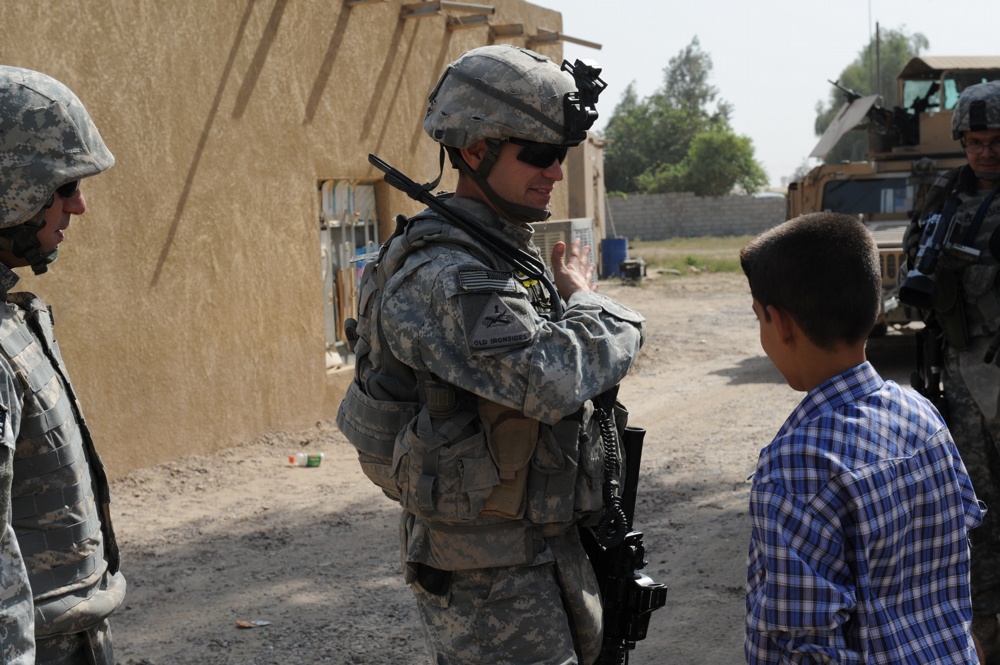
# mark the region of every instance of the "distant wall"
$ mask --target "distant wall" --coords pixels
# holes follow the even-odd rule
[[[785,220],[785,198],[756,198],[744,195],[709,197],[697,197],[691,193],[669,193],[607,198],[610,208],[609,235],[632,239],[657,240],[678,237],[724,236],[755,235]]]

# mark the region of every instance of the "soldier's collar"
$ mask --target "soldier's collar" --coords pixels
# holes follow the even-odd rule
[[[18,275],[5,265],[0,262],[0,299],[6,299],[7,295],[20,279]]]

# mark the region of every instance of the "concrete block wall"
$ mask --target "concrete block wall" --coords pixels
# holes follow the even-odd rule
[[[637,240],[660,240],[677,237],[729,236],[755,235],[785,220],[785,199],[781,197],[756,198],[745,195],[698,197],[691,193],[668,193],[664,194],[637,194],[607,199],[610,211],[607,235]]]

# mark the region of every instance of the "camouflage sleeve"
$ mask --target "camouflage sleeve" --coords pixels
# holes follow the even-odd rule
[[[0,355],[0,461],[4,461],[0,468],[0,537],[10,522],[10,514],[11,488],[13,468],[12,463],[20,422],[22,398],[22,388],[7,360]]]
[[[13,372],[5,360],[0,358],[0,424],[3,429],[0,435],[0,663],[27,665],[34,662],[34,610],[27,574],[13,528],[10,523],[10,505],[14,450],[20,413],[20,386],[15,381]]]
[[[446,252],[393,282],[386,291],[382,309],[383,326],[390,349],[403,362],[415,368],[431,372],[443,380],[495,402],[517,409],[532,418],[551,424],[576,411],[587,400],[618,384],[631,368],[642,344],[644,317],[604,295],[588,292],[573,295],[561,320],[553,323],[538,315],[531,304],[528,290],[512,273],[496,272],[458,252]]]

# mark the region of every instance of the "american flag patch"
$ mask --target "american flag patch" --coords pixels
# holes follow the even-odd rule
[[[512,273],[482,269],[459,270],[459,276],[461,287],[467,291],[512,292],[517,292],[517,283]]]

